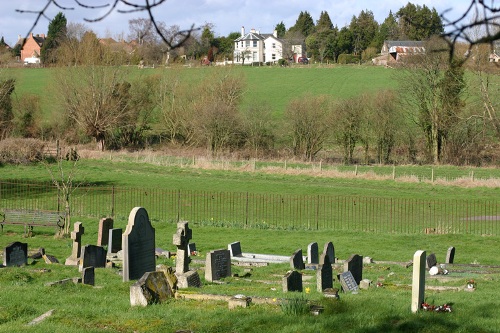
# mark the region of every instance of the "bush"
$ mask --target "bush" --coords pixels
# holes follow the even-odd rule
[[[278,65],[282,67],[288,66],[288,61],[285,59],[279,59],[278,61]]]
[[[338,58],[338,63],[341,64],[358,64],[360,61],[360,57],[355,55],[349,54],[340,54]]]
[[[11,138],[0,141],[0,163],[5,164],[28,164],[42,161],[44,157],[44,150],[46,145],[43,141],[36,139]]]

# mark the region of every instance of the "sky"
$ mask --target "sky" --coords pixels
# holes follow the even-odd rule
[[[382,23],[392,9],[393,14],[407,4],[408,0],[234,0],[167,0],[153,10],[156,21],[164,22],[167,27],[177,25],[182,29],[189,29],[193,24],[198,27],[210,22],[214,27],[215,36],[226,36],[232,32],[240,32],[243,25],[247,31],[253,28],[262,33],[272,33],[277,23],[283,22],[287,29],[294,25],[301,11],[308,11],[316,23],[322,11],[328,12],[333,24],[340,28],[349,24],[353,16],[358,16],[362,10],[372,11],[377,22]],[[41,17],[32,32],[36,34],[47,34],[49,22],[59,12],[63,12],[68,22],[84,24],[100,37],[127,38],[129,34],[128,21],[135,18],[146,17],[146,12],[120,13],[116,10],[99,22],[89,23],[83,20],[100,18],[109,9],[86,9],[79,7],[75,0],[55,0],[61,7],[75,8],[63,10],[51,3],[46,11],[47,18]],[[31,13],[20,13],[15,10],[40,11],[47,5],[47,0],[20,0],[16,1],[2,0],[0,6],[0,37],[3,36],[6,43],[12,46],[16,43],[18,36],[25,37],[30,31],[38,15]],[[472,0],[410,0],[414,4],[434,8],[447,19],[455,19],[465,12]],[[94,6],[113,3],[115,0],[79,0],[80,3]],[[142,0],[128,0],[137,4],[146,2]]]

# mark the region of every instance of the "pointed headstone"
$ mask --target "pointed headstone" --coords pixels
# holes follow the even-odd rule
[[[421,307],[424,300],[425,292],[425,277],[426,255],[425,251],[420,250],[415,252],[413,259],[412,289],[411,310],[415,314]]]
[[[307,252],[307,263],[310,264],[318,264],[319,262],[319,253],[318,244],[317,242],[313,242],[308,245]]]
[[[97,245],[99,246],[103,246],[108,245],[109,239],[109,232],[113,227],[113,219],[108,217],[109,218],[104,218],[100,219],[98,229],[98,236]]]
[[[335,254],[334,247],[332,242],[326,242],[323,249],[323,254],[327,254],[331,264],[333,264],[335,261]]]
[[[301,270],[305,269],[305,265],[303,260],[302,249],[299,249],[295,251],[290,258],[290,267],[293,269]]]
[[[333,271],[332,266],[329,259],[327,255],[322,255],[318,270],[316,271],[317,283],[317,291],[322,292],[326,289],[333,288]]]
[[[350,271],[353,276],[355,281],[359,285],[362,279],[363,263],[363,259],[360,255],[356,254],[353,254],[349,259],[344,262],[344,272]]]
[[[445,263],[449,264],[453,264],[454,260],[455,252],[455,247],[451,246],[453,247],[449,247],[447,251],[446,259]]]
[[[301,292],[303,291],[302,274],[294,270],[290,271],[283,277],[282,282],[283,292],[289,292],[296,291]]]

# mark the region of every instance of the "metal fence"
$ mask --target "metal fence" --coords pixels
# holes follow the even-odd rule
[[[153,221],[172,223],[183,220],[206,225],[279,229],[341,230],[364,231],[382,233],[434,233],[445,234],[450,233],[492,235],[500,235],[500,201],[462,200],[426,200],[353,196],[297,195],[262,194],[240,192],[220,192],[181,190],[147,189],[113,187],[90,186],[77,188],[72,195],[71,203],[72,217],[104,217],[109,216],[125,220],[132,208],[138,206],[144,207]],[[48,183],[28,184],[17,182],[0,182],[0,211],[5,208],[52,210],[62,210],[64,206],[59,198],[57,188]]]

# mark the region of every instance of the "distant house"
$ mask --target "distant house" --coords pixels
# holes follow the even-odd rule
[[[15,46],[13,47],[16,48],[19,44],[20,48],[20,60],[24,63],[27,58],[32,59],[39,59],[40,57],[41,48],[46,38],[45,34],[36,34],[30,33],[29,38],[23,38],[19,35]]]
[[[380,56],[371,60],[375,65],[388,65],[391,63],[395,63],[402,60],[404,57],[412,55],[425,53],[425,43],[422,41],[385,41],[382,47]]]

